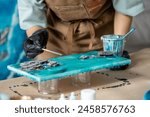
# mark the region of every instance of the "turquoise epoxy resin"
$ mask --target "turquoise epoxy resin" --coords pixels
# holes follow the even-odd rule
[[[31,61],[19,64],[9,65],[8,68],[9,69],[19,74],[27,77],[30,78],[30,79],[38,82],[50,80],[64,78],[66,77],[88,72],[102,69],[106,69],[115,67],[120,66],[129,65],[131,62],[131,60],[126,58],[110,55],[112,56],[100,56],[98,51],[91,51],[91,52],[76,54],[69,55],[65,56],[61,56],[56,58],[51,58],[47,60],[43,61]]]

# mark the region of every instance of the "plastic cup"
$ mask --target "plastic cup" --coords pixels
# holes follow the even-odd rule
[[[78,87],[87,87],[91,85],[91,73],[89,72],[80,74],[77,75],[72,77],[72,82],[73,86]]]
[[[38,82],[38,92],[45,95],[48,94],[54,94],[58,93],[58,80],[56,79],[54,80],[50,80],[46,81]]]
[[[125,43],[125,39],[122,39],[122,36],[118,35],[104,35],[100,38],[103,40],[103,50],[106,52],[110,51],[108,52],[113,52],[114,54],[114,55],[118,56],[122,56],[124,48]]]

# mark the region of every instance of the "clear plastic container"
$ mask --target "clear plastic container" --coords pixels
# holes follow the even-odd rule
[[[72,82],[73,86],[78,87],[87,87],[91,85],[91,72],[87,72],[87,73],[78,74],[78,75],[72,77]]]
[[[104,35],[100,38],[103,40],[103,50],[106,52],[107,51],[115,53],[113,54],[117,56],[122,56],[124,48],[125,43],[125,39],[122,39],[122,36],[118,35],[112,35],[114,34],[110,35]]]
[[[84,89],[82,90],[81,91],[81,100],[95,100],[96,98],[96,91],[93,89]]]
[[[38,82],[38,92],[42,94],[55,94],[59,92],[58,87],[58,80],[56,79],[54,80],[50,80],[46,81]]]
[[[0,100],[10,100],[10,96],[7,94],[5,93],[1,93],[0,91]]]

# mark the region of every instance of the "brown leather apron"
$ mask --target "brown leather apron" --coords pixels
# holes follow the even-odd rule
[[[49,25],[48,29],[49,31],[49,41],[47,45],[47,49],[49,49],[65,54],[77,53],[84,52],[92,50],[98,50],[102,49],[102,43],[100,39],[101,35],[113,33],[113,28],[114,10],[112,6],[112,1],[110,0],[45,0],[45,1],[47,5],[47,21]]]

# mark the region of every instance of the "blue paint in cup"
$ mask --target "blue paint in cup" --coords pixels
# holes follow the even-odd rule
[[[114,34],[110,35],[104,35],[100,38],[103,40],[103,49],[105,52],[110,51],[108,52],[113,52],[114,54],[114,55],[118,56],[122,56],[124,48],[125,43],[125,39],[122,39],[123,36],[117,35],[112,35]]]

